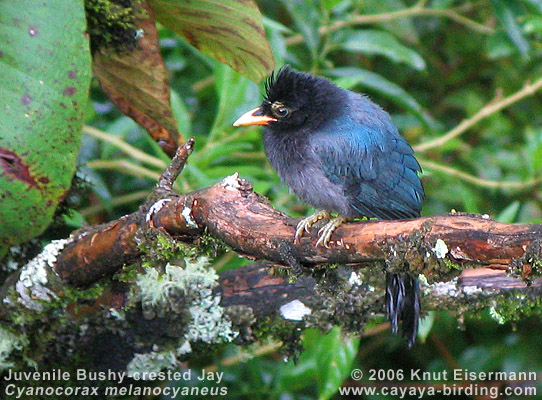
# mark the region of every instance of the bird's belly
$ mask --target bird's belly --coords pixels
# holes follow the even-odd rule
[[[308,149],[307,144],[303,139],[303,135],[295,136],[278,136],[268,130],[264,131],[264,145],[267,157],[279,176],[302,201],[316,208],[331,212],[335,212],[346,217],[354,217],[352,209],[342,187],[330,181],[325,175],[321,168],[320,163]]]
[[[343,216],[349,217],[353,217],[351,208],[349,205],[349,201],[341,187],[331,182],[322,172],[315,168],[298,168],[285,171],[278,171],[279,175],[290,188],[301,200],[315,208],[337,213]]]

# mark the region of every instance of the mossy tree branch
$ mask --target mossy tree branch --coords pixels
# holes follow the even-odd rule
[[[369,318],[383,314],[383,271],[408,271],[414,274],[422,274],[423,310],[442,309],[473,312],[490,305],[503,319],[518,318],[539,308],[542,290],[542,280],[538,279],[541,262],[542,225],[518,225],[497,223],[486,215],[451,214],[400,221],[365,221],[346,223],[335,232],[329,248],[315,246],[317,227],[297,244],[292,243],[297,221],[274,209],[267,200],[254,192],[250,184],[234,175],[211,187],[186,194],[171,192],[171,186],[192,150],[193,142],[189,140],[178,152],[171,165],[162,176],[156,188],[139,210],[111,223],[78,231],[61,244],[54,244],[38,257],[8,278],[0,288],[0,298],[4,306],[0,311],[0,318],[12,327],[31,328],[36,321],[53,316],[71,322],[60,327],[52,324],[50,328],[58,330],[51,337],[59,337],[84,317],[90,327],[83,337],[74,337],[71,343],[93,343],[107,333],[130,330],[133,334],[116,336],[112,343],[123,348],[126,359],[115,359],[123,367],[136,360],[135,353],[157,357],[153,348],[166,348],[164,343],[175,341],[180,348],[179,336],[192,345],[235,340],[242,345],[271,335],[294,347],[300,327],[316,326],[325,329],[337,324],[347,331],[360,332]],[[199,268],[191,275],[178,266],[161,266],[163,277],[154,284],[149,269],[136,268],[137,277],[130,282],[141,292],[154,285],[156,293],[130,297],[130,284],[103,285],[91,295],[93,306],[89,306],[88,290],[84,289],[120,271],[125,264],[137,264],[145,256],[140,243],[153,235],[162,235],[172,243],[192,243],[210,235],[242,255],[270,262],[252,265],[223,273],[218,278],[211,269],[207,277]],[[183,332],[193,322],[186,313],[195,309],[194,304],[221,308],[211,314],[220,317],[201,339],[196,330]],[[298,277],[292,282],[292,274],[273,275],[268,272],[273,265],[283,265]],[[202,281],[208,286],[204,298],[200,298]],[[124,318],[115,317],[111,309],[125,312]],[[85,307],[72,308],[80,299],[84,300]],[[140,304],[124,310],[125,304]],[[327,264],[342,264],[346,266],[336,268]],[[194,280],[194,291],[189,286],[190,279]],[[159,329],[148,329],[149,325],[158,325]],[[216,328],[219,333],[213,337],[211,333]]]
[[[501,224],[486,216],[459,213],[399,221],[363,221],[344,224],[334,234],[329,248],[315,246],[317,228],[295,245],[292,241],[297,221],[274,209],[264,198],[253,192],[250,184],[234,175],[211,187],[184,195],[167,192],[148,206],[115,222],[75,234],[76,239],[67,245],[56,261],[55,271],[65,280],[77,286],[92,284],[99,277],[115,272],[124,263],[133,261],[139,254],[136,241],[132,240],[137,230],[149,227],[162,229],[178,241],[193,242],[205,232],[225,243],[239,254],[288,266],[300,265],[310,268],[332,263],[348,264],[357,269],[372,266],[376,262],[385,263],[390,271],[402,268],[406,259],[411,272],[424,274],[430,281],[446,280],[450,273],[458,274],[464,266],[505,270],[522,264],[518,274],[528,278],[540,261],[541,253],[542,225]],[[122,251],[113,247],[120,244]],[[111,252],[116,254],[112,260]]]

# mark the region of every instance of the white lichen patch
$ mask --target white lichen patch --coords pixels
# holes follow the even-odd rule
[[[458,286],[458,279],[457,277],[447,282],[437,282],[433,284],[428,284],[424,289],[424,293],[428,294],[432,293],[434,296],[457,297],[459,293]]]
[[[137,29],[135,32],[135,39],[138,40],[144,37],[145,35],[145,31],[142,29]]]
[[[312,310],[304,305],[302,302],[296,299],[280,307],[280,312],[282,317],[287,320],[300,321],[302,320],[304,316],[311,314]]]
[[[456,298],[459,297],[466,297],[480,295],[491,295],[492,289],[484,289],[474,285],[463,286],[459,285],[459,278],[457,277],[447,282],[438,282],[431,284],[427,283],[425,278],[419,280],[424,293],[427,295],[431,294],[435,296],[452,297]]]
[[[144,306],[147,305],[154,307],[162,304],[166,302],[169,288],[172,284],[167,278],[167,276],[161,276],[157,270],[153,268],[147,268],[145,273],[137,275],[136,284],[140,287],[139,297]]]
[[[194,285],[199,286],[212,288],[217,285],[218,276],[215,270],[208,266],[209,262],[207,257],[200,257],[195,261],[185,259],[186,265],[184,268],[169,264],[166,267],[166,274],[167,274],[180,285],[180,287],[186,290],[193,289]]]
[[[238,332],[233,331],[231,322],[224,313],[224,309],[220,305],[220,295],[213,296],[211,289],[205,289],[202,293],[201,297],[192,303],[193,304],[189,309],[192,318],[187,328],[187,333],[185,337],[191,342],[200,341],[207,343],[212,343],[231,342],[238,334]]]
[[[183,344],[176,349],[177,355],[183,355],[188,354],[192,352],[192,349],[189,341],[185,341]]]
[[[11,272],[16,271],[19,267],[20,266],[18,262],[13,259],[13,257],[16,257],[21,255],[22,251],[22,247],[20,246],[12,246],[9,250],[8,254],[9,254],[3,261],[3,263],[0,263],[0,270],[6,271],[7,272]]]
[[[125,321],[125,313],[113,308],[110,308],[109,311],[110,316],[114,319],[118,320],[119,321]]]
[[[54,274],[54,265],[60,252],[68,242],[68,240],[56,240],[46,245],[40,254],[39,254],[22,268],[18,281],[15,286],[17,292],[19,296],[18,302],[30,309],[37,311],[42,311],[43,309],[41,302],[49,302],[58,297],[55,293],[47,287],[48,283],[48,274]]]
[[[1,327],[0,328],[0,372],[6,369],[13,367],[14,363],[7,361],[11,353],[16,350],[21,350],[28,342],[25,336],[19,336]]]
[[[240,173],[236,172],[234,174],[227,177],[223,179],[222,184],[222,186],[226,188],[228,190],[238,190],[242,187],[241,186],[239,182],[239,174]]]
[[[463,286],[462,290],[464,294],[469,295],[481,294],[485,291],[481,288],[477,286],[472,286],[472,285],[470,286]]]
[[[174,265],[168,263],[165,268],[165,274],[160,274],[155,268],[147,268],[145,273],[137,276],[136,284],[140,287],[140,291],[139,295],[143,304],[155,307],[167,303],[171,290],[176,289],[182,290],[186,296],[187,292],[198,291],[199,286],[203,288],[208,287],[212,289],[216,284],[218,277],[215,270],[211,268],[207,268],[208,260],[206,257],[201,257],[195,262],[185,258],[186,267],[182,267]]]
[[[15,261],[11,259],[9,259],[3,264],[5,265],[1,267],[6,271],[11,272],[15,271],[19,268],[19,264]]]
[[[424,276],[426,275],[420,274],[418,277],[418,279],[420,283],[420,284],[424,285],[428,285],[429,284],[426,277]]]
[[[131,378],[142,379],[140,380],[150,379],[150,373],[157,373],[164,369],[175,369],[178,367],[179,363],[174,352],[170,351],[158,352],[152,352],[141,354],[136,353],[133,358],[126,367],[127,376]]]
[[[168,306],[171,293],[181,291],[189,302],[188,307],[191,317],[186,329],[185,338],[191,342],[202,341],[208,343],[231,342],[239,333],[233,331],[231,322],[220,305],[220,295],[213,294],[213,289],[217,284],[218,276],[213,268],[207,267],[208,261],[207,257],[200,257],[194,262],[189,259],[185,259],[186,267],[181,267],[167,263],[164,275],[152,268],[147,269],[146,273],[138,275],[136,282],[140,289],[139,297],[142,302],[143,307],[155,307]],[[177,297],[170,300],[174,302],[178,301]]]
[[[445,242],[441,239],[439,237],[436,242],[433,251],[435,255],[438,259],[443,259],[447,255],[449,251],[447,246]]]
[[[11,246],[9,250],[10,254],[14,255],[18,255],[22,253],[22,249],[20,245],[15,245],[17,246]]]
[[[59,240],[53,240],[50,244],[46,245],[40,254],[36,258],[40,257],[41,254],[45,260],[50,267],[53,267],[57,259],[57,256],[62,250],[70,241],[66,239]]]

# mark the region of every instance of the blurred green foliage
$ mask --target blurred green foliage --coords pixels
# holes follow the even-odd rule
[[[301,70],[329,77],[340,86],[366,93],[388,111],[404,136],[418,149],[417,155],[424,168],[423,179],[427,195],[423,212],[427,216],[454,210],[487,214],[504,223],[536,223],[542,221],[540,182],[542,178],[542,94],[521,92],[527,83],[542,84],[542,2],[538,0],[425,1],[381,0],[284,0],[280,1],[260,0],[259,5],[278,67],[286,62]],[[422,330],[424,339],[408,352],[400,338],[379,327],[385,319],[374,320],[370,336],[359,339],[343,339],[334,331],[326,337],[312,331],[304,336],[306,349],[297,366],[284,362],[278,353],[220,367],[226,374],[229,399],[325,399],[331,397],[353,367],[367,372],[370,368],[439,371],[444,369],[463,368],[479,371],[542,371],[542,347],[535,345],[542,327],[538,319],[528,319],[514,325],[500,325],[487,315],[461,317],[462,323],[446,312],[434,312]],[[196,148],[176,187],[184,192],[208,186],[237,171],[278,208],[295,217],[311,211],[288,192],[266,161],[259,128],[235,129],[230,125],[240,114],[260,104],[262,88],[199,51],[167,29],[160,28],[162,53],[170,73],[173,109],[183,137],[196,137]],[[93,135],[85,135],[80,155],[81,171],[93,184],[93,192],[80,212],[91,222],[109,220],[135,210],[152,187],[167,157],[140,127],[114,109],[95,84],[92,95],[94,105],[87,123],[155,157],[154,164]],[[216,268],[234,268],[245,262],[233,254],[227,254],[216,260]],[[443,143],[430,142],[475,119],[479,121]],[[490,108],[518,92],[521,99],[497,111]],[[221,355],[225,360],[242,359],[233,346]],[[361,383],[376,384],[367,380],[367,373]],[[330,373],[336,367],[341,373]]]

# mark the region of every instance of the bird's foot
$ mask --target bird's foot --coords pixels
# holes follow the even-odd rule
[[[318,221],[322,219],[328,219],[331,217],[329,213],[325,211],[319,211],[301,220],[296,227],[296,231],[294,239],[294,243],[299,243],[300,238],[303,236],[304,232],[310,232],[310,228]]]
[[[333,218],[325,225],[318,231],[319,238],[315,246],[322,245],[329,249],[329,244],[331,237],[335,230],[347,220],[347,218],[340,216],[339,217]]]

